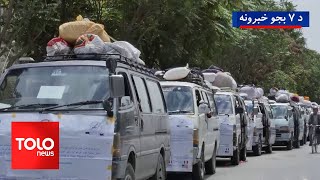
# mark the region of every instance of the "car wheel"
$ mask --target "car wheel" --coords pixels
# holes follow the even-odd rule
[[[126,168],[124,180],[135,180],[135,175],[134,170],[131,164],[129,163],[128,163]]]
[[[212,175],[216,173],[216,146],[215,146],[212,157],[207,163],[206,161],[205,168],[206,172],[208,175]]]
[[[273,149],[272,150],[272,145],[270,144],[266,147],[265,151],[267,154],[271,154]]]
[[[241,162],[242,161],[246,161],[247,155],[247,151],[246,147],[242,147],[244,148],[241,150],[240,157]]]
[[[253,152],[255,156],[261,156],[262,152],[262,141],[260,136],[258,142],[253,148]]]
[[[288,141],[287,146],[287,150],[292,150],[293,148],[293,141],[291,136],[291,139]]]
[[[240,161],[240,156],[239,147],[237,147],[236,150],[233,151],[233,156],[231,157],[231,161],[232,165],[239,165]]]
[[[166,178],[166,170],[165,166],[164,157],[163,158],[162,154],[160,154],[158,160],[158,162],[156,172],[152,178],[150,179],[153,180],[165,180]]]
[[[202,150],[201,157],[198,163],[194,165],[193,164],[192,179],[195,180],[204,180],[205,170],[204,154],[204,150]]]
[[[294,144],[296,145],[294,147],[298,149],[300,148],[300,143],[298,139],[294,141],[296,142]]]
[[[300,140],[300,146],[303,146],[304,144],[304,140]]]

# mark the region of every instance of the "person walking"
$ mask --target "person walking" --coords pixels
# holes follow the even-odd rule
[[[310,141],[310,146],[312,146],[313,139],[312,141],[311,137],[312,139],[312,134],[313,132],[311,128],[312,128],[312,125],[320,125],[320,115],[318,113],[319,109],[318,105],[313,104],[312,106],[313,112],[310,116],[308,124],[309,124],[310,129],[309,133]],[[320,129],[316,128],[317,129],[314,129],[316,134],[315,134],[318,140],[318,145],[320,141]]]

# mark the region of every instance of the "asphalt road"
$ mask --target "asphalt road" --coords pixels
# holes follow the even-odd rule
[[[320,154],[311,154],[311,148],[307,145],[305,145],[299,149],[295,149],[290,151],[285,150],[285,148],[280,147],[274,148],[273,154],[264,154],[258,157],[250,155],[247,159],[247,162],[243,162],[238,166],[234,166],[230,165],[228,159],[219,159],[217,165],[218,163],[217,171],[215,175],[209,176],[206,177],[206,180],[320,180]],[[171,177],[168,179],[190,179],[185,176],[177,176]]]

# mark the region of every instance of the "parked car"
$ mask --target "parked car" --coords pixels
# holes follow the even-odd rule
[[[162,90],[157,78],[146,67],[121,56],[97,55],[91,55],[83,58],[72,56],[59,56],[45,60],[46,62],[19,64],[13,66],[6,70],[0,81],[1,86],[0,93],[0,103],[9,104],[10,108],[2,111],[0,117],[15,112],[16,116],[27,115],[34,117],[39,117],[39,112],[59,114],[63,117],[71,115],[74,117],[91,119],[101,117],[104,123],[106,118],[115,118],[115,129],[110,131],[114,137],[112,153],[109,158],[112,164],[112,177],[118,179],[165,179],[166,175],[165,168],[169,162],[170,154],[170,131],[167,125],[169,120]],[[84,168],[88,169],[86,176],[93,176],[91,164],[83,163]],[[100,129],[88,131],[84,134],[91,135],[97,134],[105,135],[99,131],[103,128],[99,125]],[[90,179],[93,177],[73,177],[77,179]],[[105,164],[101,173],[106,172]],[[97,127],[96,123],[89,126]],[[74,128],[79,127],[74,123]],[[64,176],[60,172],[58,176]]]
[[[204,179],[205,172],[208,174],[214,174],[216,170],[216,157],[220,139],[218,117],[214,98],[213,91],[204,85],[199,83],[193,83],[181,81],[162,81],[161,84],[165,97],[169,114],[171,118],[180,118],[189,120],[193,125],[193,144],[190,144],[191,148],[193,147],[192,172],[193,179],[200,180]],[[182,173],[181,170],[168,170],[169,172],[176,173]]]
[[[232,165],[238,165],[241,160],[245,161],[246,159],[247,150],[246,146],[247,142],[247,125],[248,121],[247,117],[245,104],[242,98],[236,93],[232,91],[227,90],[223,90],[216,93],[215,96],[215,101],[217,105],[220,123],[220,137],[221,141],[220,141],[218,153],[218,157],[231,158]]]
[[[276,129],[276,141],[274,145],[277,146],[286,146],[288,150],[292,150],[293,146],[294,136],[294,126],[293,109],[290,105],[289,103],[273,103],[275,104],[271,104],[271,108],[274,118],[275,125]]]

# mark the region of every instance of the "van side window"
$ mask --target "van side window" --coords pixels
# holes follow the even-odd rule
[[[125,87],[125,96],[121,98],[120,103],[120,107],[125,107],[131,105],[131,104],[133,101],[132,91],[131,90],[129,80],[127,74],[124,72],[119,72],[118,74],[122,75],[124,77]]]
[[[148,95],[144,80],[141,77],[133,76],[132,77],[134,84],[138,101],[139,101],[140,110],[145,113],[150,113],[151,111],[151,109]]]
[[[164,103],[163,96],[160,89],[160,85],[156,82],[148,80],[146,80],[146,85],[147,83],[148,90],[150,94],[150,98],[153,112],[156,113],[165,113],[165,108]]]
[[[209,101],[206,93],[207,92],[201,91],[202,95],[203,98],[206,103],[208,103],[209,107],[210,107]]]
[[[234,98],[235,108],[240,107],[240,102],[239,102],[237,97],[235,95]]]
[[[200,104],[201,99],[202,101],[201,95],[199,91],[200,90],[195,90],[196,98],[197,102],[197,106],[201,105]]]
[[[216,105],[214,99],[214,95],[210,93],[207,93],[209,101],[210,106],[213,113],[216,114],[217,114]]]

